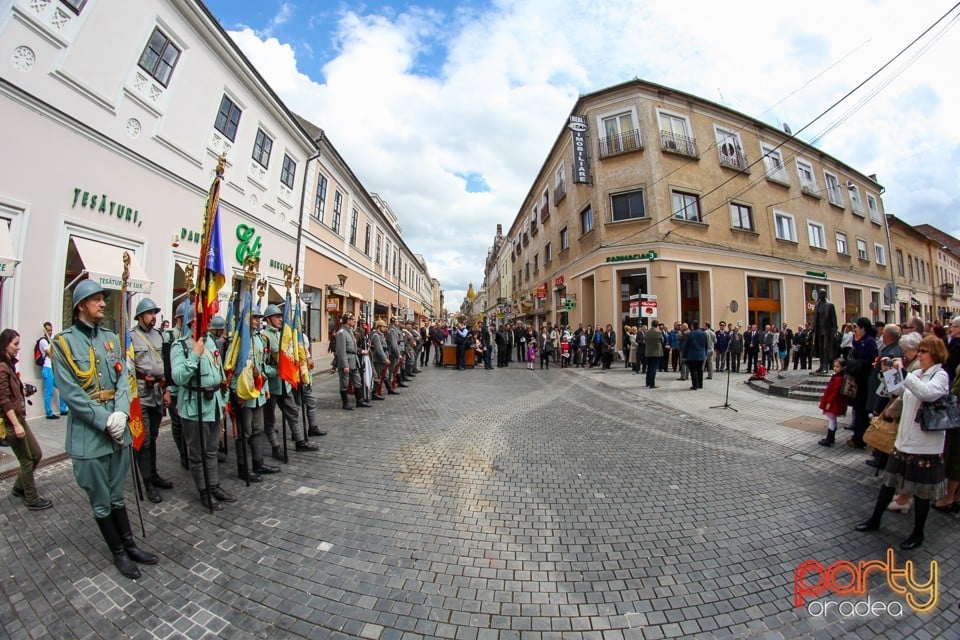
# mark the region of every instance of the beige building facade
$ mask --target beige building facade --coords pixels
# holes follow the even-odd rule
[[[495,288],[509,292],[507,304],[517,309],[514,317],[531,321],[621,325],[652,320],[752,324],[802,324],[811,317],[815,292],[824,288],[843,322],[863,315],[878,321],[892,318],[895,307],[883,304],[883,288],[891,279],[888,236],[881,198],[882,187],[873,179],[785,133],[739,113],[682,92],[636,80],[579,98],[514,220],[500,250],[511,266],[499,272]]]

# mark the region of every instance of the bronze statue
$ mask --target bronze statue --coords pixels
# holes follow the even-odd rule
[[[832,363],[836,356],[835,347],[835,337],[838,327],[837,317],[834,305],[826,299],[826,290],[822,289],[817,291],[818,299],[814,311],[812,331],[813,337],[813,353],[819,357],[820,361],[817,373],[825,373],[832,370]]]

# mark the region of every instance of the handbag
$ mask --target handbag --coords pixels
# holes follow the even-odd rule
[[[856,378],[851,374],[845,374],[843,380],[840,391],[841,395],[849,399],[856,399],[858,391],[858,384]]]
[[[960,409],[958,405],[956,396],[948,394],[934,401],[922,403],[919,417],[920,426],[923,431],[942,431],[960,428]]]
[[[864,442],[876,450],[883,453],[889,454],[893,451],[898,429],[898,421],[885,420],[882,415],[873,417],[863,437]]]

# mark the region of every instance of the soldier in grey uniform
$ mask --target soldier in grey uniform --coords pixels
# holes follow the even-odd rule
[[[419,358],[419,333],[417,332],[413,322],[408,320],[404,324],[403,334],[406,349],[405,366],[406,374],[408,378],[414,378],[419,371],[416,367],[416,364]]]
[[[301,384],[294,391],[295,400],[298,405],[302,403],[306,415],[308,427],[307,436],[321,437],[327,435],[326,431],[320,429],[318,422],[318,409],[316,398],[313,393],[312,380],[313,361],[310,354],[310,345],[308,337],[305,333],[301,333],[301,345],[306,355],[309,378],[304,379],[301,371]]]
[[[160,476],[157,470],[157,440],[164,409],[171,403],[170,393],[165,389],[166,383],[163,356],[163,337],[155,327],[156,318],[160,309],[150,298],[144,298],[138,305],[135,312],[136,326],[129,332],[134,355],[138,393],[145,424],[145,437],[140,450],[134,454],[141,473],[146,495],[151,502],[158,503],[163,500],[157,489],[172,489],[172,483]]]
[[[370,339],[371,347],[371,358],[375,376],[377,377],[378,383],[372,394],[373,400],[383,400],[382,392],[385,385],[389,394],[396,394],[389,379],[389,371],[390,359],[387,350],[386,340],[383,335],[382,330],[386,325],[382,319],[377,319],[374,325],[374,329],[371,333]]]
[[[172,377],[180,388],[178,408],[183,424],[183,435],[189,463],[189,468],[203,505],[215,510],[221,510],[223,502],[236,502],[235,498],[220,487],[219,481],[217,455],[221,421],[224,414],[227,397],[227,383],[220,354],[213,339],[205,334],[195,341],[190,329],[194,318],[194,310],[191,306],[184,314],[184,334],[171,348]]]
[[[65,448],[71,459],[77,484],[86,491],[99,528],[121,574],[132,579],[140,578],[140,570],[134,563],[153,565],[159,561],[156,555],[141,550],[136,546],[130,526],[124,499],[125,476],[130,464],[131,435],[127,424],[130,405],[130,387],[121,338],[100,324],[104,318],[106,293],[96,281],[84,280],[73,291],[73,325],[52,340],[53,369],[59,391],[69,410],[67,422]]]
[[[268,354],[265,364],[270,393],[265,409],[264,420],[264,428],[265,434],[272,447],[273,458],[280,460],[284,459],[280,438],[277,431],[276,407],[279,406],[286,420],[295,443],[295,451],[317,451],[318,447],[309,443],[303,431],[300,419],[300,409],[294,397],[290,383],[280,378],[278,368],[281,345],[281,332],[283,324],[282,312],[277,305],[271,304],[264,309],[264,318],[266,325],[262,334],[268,347]]]
[[[398,327],[399,322],[395,317],[390,319],[390,325],[387,331],[387,337],[388,353],[391,364],[389,375],[389,379],[395,392],[396,387],[405,387],[409,385],[404,384],[400,375],[400,370],[402,358],[401,339],[401,333]]]
[[[177,307],[174,315],[173,326],[169,329],[163,332],[163,348],[165,372],[167,379],[167,385],[166,389],[169,393],[171,398],[168,407],[168,413],[171,425],[171,434],[179,453],[180,464],[183,469],[188,469],[188,461],[182,435],[182,422],[177,409],[178,388],[173,382],[170,367],[170,351],[173,344],[182,336],[183,318],[185,311],[190,305],[189,301],[184,300]]]
[[[352,410],[348,398],[349,387],[352,381],[357,407],[371,407],[372,405],[363,398],[363,382],[361,378],[360,369],[359,355],[354,335],[356,320],[352,313],[345,313],[341,318],[341,326],[336,335],[336,347],[337,367],[339,375],[339,386],[343,410]]]

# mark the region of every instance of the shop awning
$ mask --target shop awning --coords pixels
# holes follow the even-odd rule
[[[332,291],[332,295],[351,298],[356,299],[361,301],[365,301],[365,298],[361,294],[349,291],[342,288],[334,288]]]
[[[72,241],[79,257],[89,278],[97,282],[105,289],[118,290],[122,289],[123,261],[123,254],[126,249],[83,238],[73,237]],[[133,293],[150,293],[152,282],[147,276],[143,268],[137,258],[131,254],[127,291]]]
[[[13,276],[16,265],[20,262],[13,249],[9,228],[6,223],[0,223],[0,278]]]

